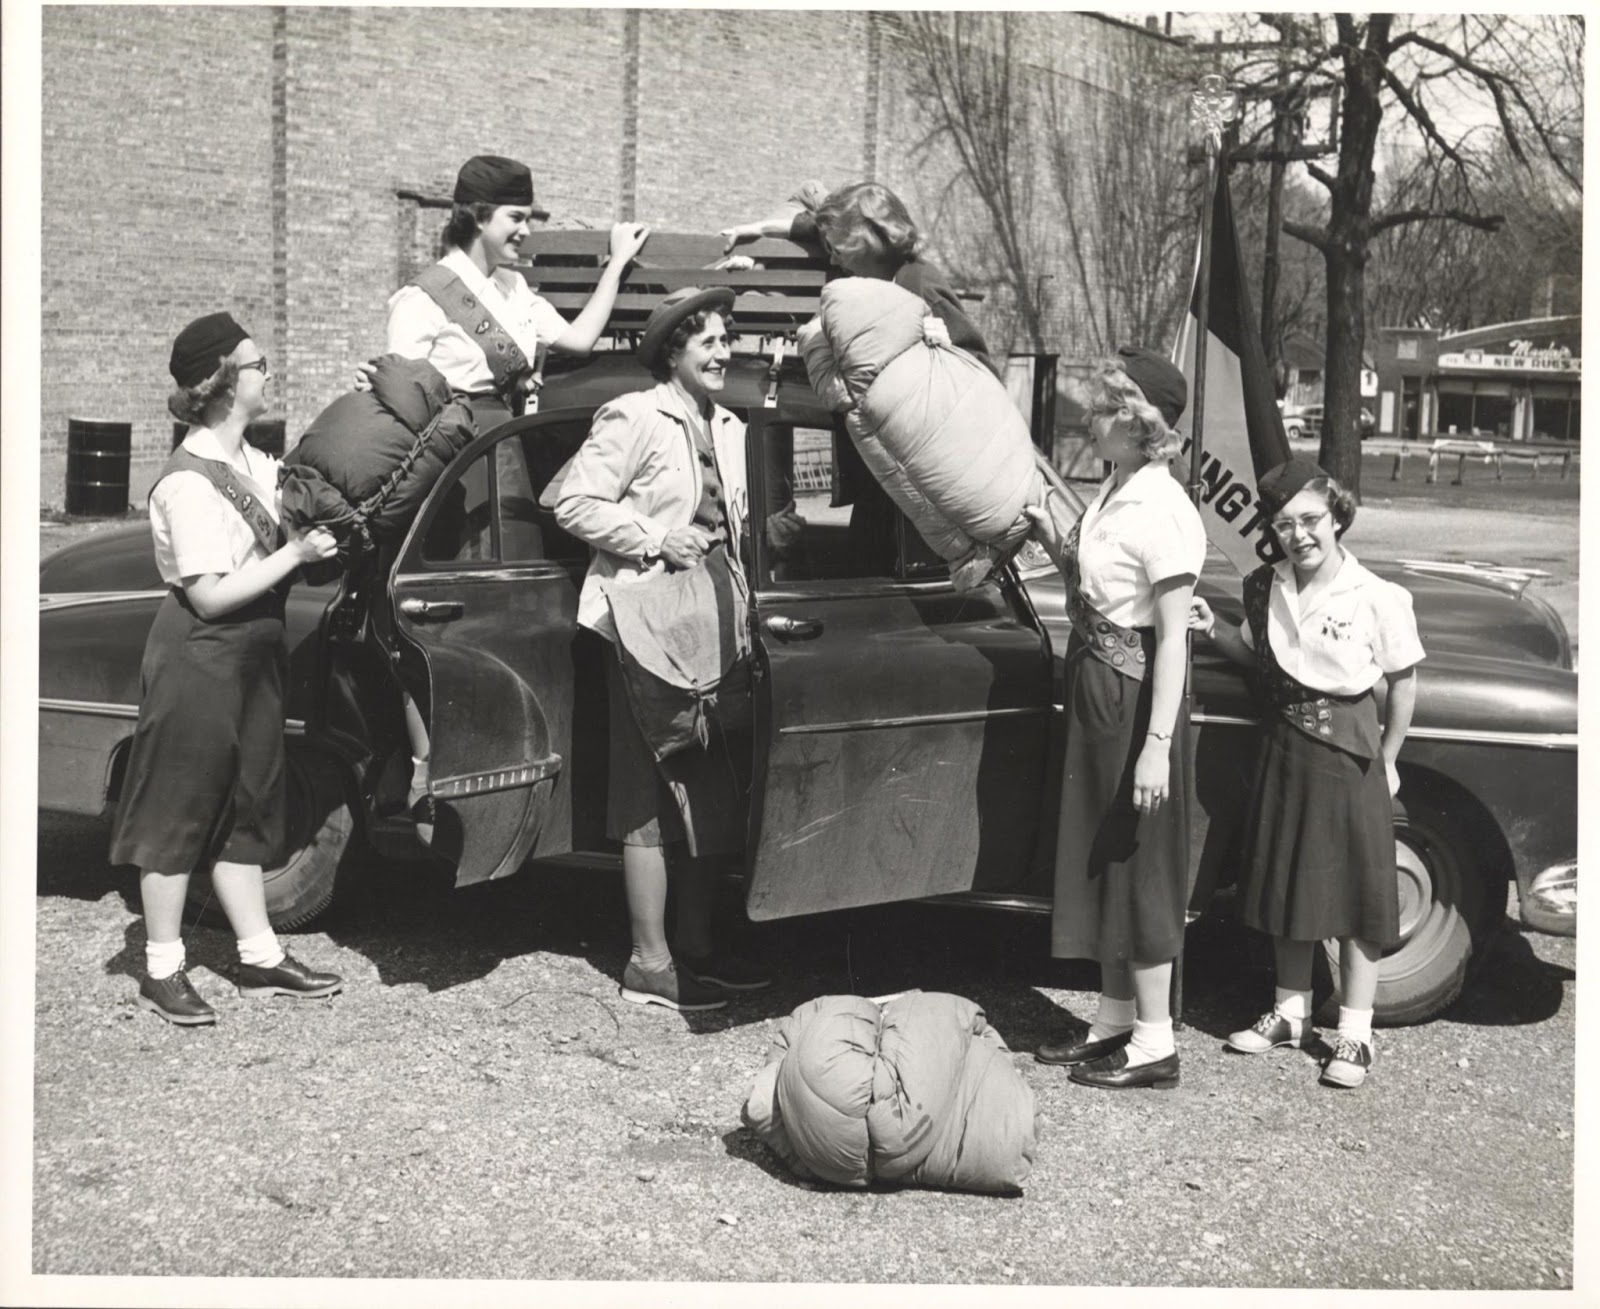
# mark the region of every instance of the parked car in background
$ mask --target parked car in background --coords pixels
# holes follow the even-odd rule
[[[902,520],[890,567],[858,557],[847,530],[850,508],[832,506],[831,420],[796,359],[744,348],[732,359],[723,401],[748,423],[753,728],[746,741],[753,779],[743,880],[747,913],[759,920],[931,896],[970,906],[1047,911],[1050,901],[1062,754],[1062,657],[1070,630],[1060,574],[1025,557],[976,591],[958,595],[943,564]],[[340,895],[358,849],[417,851],[404,802],[410,762],[390,650],[404,645],[425,662],[438,816],[431,849],[462,885],[508,875],[542,859],[621,860],[604,837],[607,713],[603,669],[575,643],[576,603],[589,552],[554,521],[554,487],[601,403],[651,382],[624,347],[550,369],[536,412],[479,435],[440,477],[399,549],[328,587],[296,587],[289,603],[288,743],[292,850],[266,880],[272,921],[283,929],[308,922]],[[1421,1021],[1454,1000],[1482,938],[1502,923],[1510,880],[1522,888],[1576,860],[1577,694],[1568,633],[1523,576],[1367,562],[1411,590],[1428,658],[1419,670],[1415,722],[1399,759],[1402,787],[1395,826],[1402,939],[1381,963],[1378,1009],[1386,1021]],[[46,558],[41,567],[40,798],[47,808],[98,815],[116,802],[136,718],[142,645],[163,594],[145,524],[105,531]],[[1193,830],[1196,910],[1227,904],[1258,737],[1255,699],[1238,668],[1202,650],[1193,668],[1199,807]],[[733,312],[743,330],[768,342],[813,311],[812,294],[742,291]],[[1221,616],[1240,617],[1239,578],[1207,572],[1200,589]]]
[[[1300,406],[1284,406],[1283,417],[1286,434],[1291,440],[1310,439],[1320,436],[1323,408],[1321,404]]]

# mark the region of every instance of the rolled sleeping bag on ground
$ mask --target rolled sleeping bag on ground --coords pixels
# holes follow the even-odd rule
[[[781,1025],[769,1050],[769,1061],[755,1079],[744,1110],[744,1122],[798,1174],[851,1187],[874,1182],[912,1184],[989,1193],[1016,1193],[1030,1172],[1035,1149],[1034,1095],[1013,1065],[1009,1050],[972,1001],[946,993],[912,992],[881,1005],[854,995],[823,997],[798,1007]]]
[[[984,546],[1004,555],[1020,544],[1030,530],[1023,506],[1043,501],[1043,479],[1027,425],[997,377],[967,352],[923,340],[923,320],[931,313],[922,298],[886,280],[844,277],[823,286],[819,316],[802,329],[798,341],[815,391],[834,411],[846,413],[846,426],[870,470],[937,553],[954,565]]]
[[[284,455],[280,476],[281,512],[285,525],[299,532],[313,526],[326,526],[348,548],[350,534],[360,530],[377,542],[399,540],[446,466],[476,435],[472,415],[465,402],[454,398],[448,383],[432,364],[389,353],[375,360],[371,390],[344,393],[317,415],[293,450]]]

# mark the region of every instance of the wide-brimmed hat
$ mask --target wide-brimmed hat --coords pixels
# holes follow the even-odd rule
[[[665,350],[674,330],[682,321],[704,309],[714,308],[725,314],[732,309],[736,293],[729,287],[698,288],[686,287],[668,294],[651,312],[637,347],[637,357],[648,369],[655,370],[663,364]]]

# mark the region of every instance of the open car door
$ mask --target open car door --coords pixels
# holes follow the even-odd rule
[[[833,506],[834,452],[831,431],[783,420],[782,411],[751,409],[748,438],[754,518],[753,623],[757,652],[755,761],[748,912],[756,920],[965,891],[1004,892],[1028,883],[1045,783],[1052,704],[1050,646],[1021,589],[1008,579],[957,595],[947,573],[892,505]]]
[[[572,644],[576,629],[577,593],[572,570],[583,562],[557,557],[572,546],[540,499],[588,431],[588,412],[557,411],[520,418],[476,439],[447,470],[426,500],[395,562],[389,586],[395,632],[421,654],[427,677],[425,711],[431,732],[431,779],[437,814],[431,849],[455,865],[457,886],[509,875],[531,854],[556,854],[571,849],[570,786],[562,773],[570,757],[573,689]]]

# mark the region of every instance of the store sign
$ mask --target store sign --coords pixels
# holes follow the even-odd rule
[[[1577,374],[1581,372],[1581,359],[1572,356],[1569,350],[1564,347],[1558,350],[1530,350],[1509,354],[1489,354],[1479,351],[1440,354],[1436,365],[1441,369],[1483,369],[1513,372],[1529,372]]]

